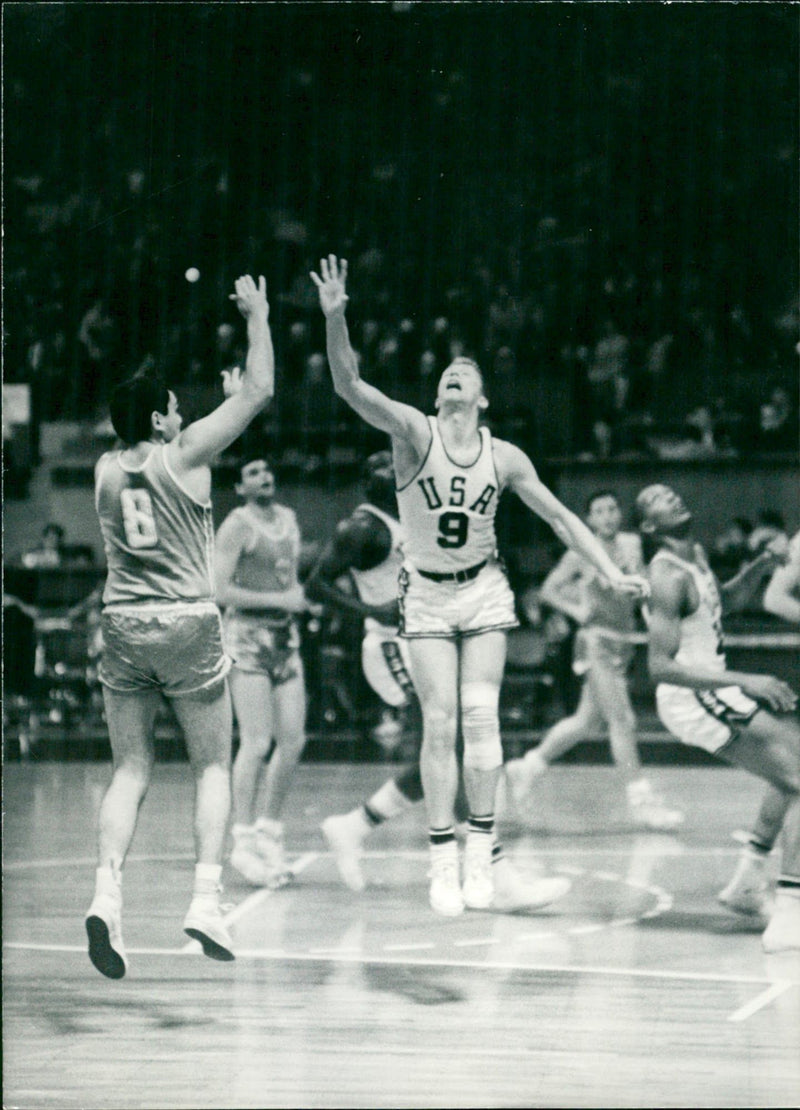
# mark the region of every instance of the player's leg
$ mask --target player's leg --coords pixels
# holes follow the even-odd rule
[[[233,708],[238,728],[239,744],[232,771],[232,816],[235,824],[250,826],[255,821],[257,797],[264,772],[264,761],[271,746],[273,734],[273,688],[269,677],[265,672],[244,671],[235,667],[230,672],[229,679]]]
[[[593,688],[584,679],[577,708],[572,715],[559,721],[547,731],[538,746],[519,759],[509,761],[504,768],[513,803],[521,815],[530,803],[529,795],[536,780],[547,770],[550,765],[587,737],[600,734],[605,728],[605,722]]]
[[[761,805],[750,843],[745,849],[732,881],[719,897],[734,908],[744,909],[750,893],[755,911],[772,911],[762,942],[767,952],[800,947],[800,724],[795,717],[779,717],[762,709],[727,746],[723,754],[727,760],[765,779],[770,785]],[[765,883],[766,858],[780,837],[782,855],[774,905],[761,895]]]
[[[232,801],[232,819],[231,832],[233,844],[230,860],[232,866],[251,884],[260,886],[268,883],[268,870],[256,846],[256,813],[259,788],[266,774],[264,761],[272,742],[273,724],[273,689],[269,676],[262,671],[244,670],[234,667],[229,676],[231,694],[239,735],[239,746],[234,760],[231,779]]]
[[[626,778],[626,791],[631,817],[634,823],[644,828],[660,831],[674,830],[683,824],[684,815],[680,810],[669,807],[659,795],[655,793],[648,779],[643,773],[637,745],[635,713],[631,704],[625,664],[613,656],[613,647],[609,653],[601,646],[593,655],[587,678],[594,702],[599,708],[608,725],[610,744],[614,762]]]
[[[491,631],[465,638],[461,646],[460,701],[461,728],[464,748],[463,769],[465,788],[470,811],[465,849],[463,899],[471,908],[486,908],[493,902],[494,886],[492,871],[492,855],[497,787],[503,761],[499,719],[499,696],[506,656],[506,636],[504,632]]]
[[[417,759],[381,785],[372,795],[348,812],[329,816],[321,823],[321,831],[345,884],[356,892],[363,890],[366,885],[361,863],[364,842],[372,830],[422,801],[423,791],[418,759],[422,728],[419,706],[408,669],[408,656],[406,643],[388,631],[369,630],[362,641],[362,669],[367,682],[386,706],[402,712],[405,730],[410,728],[415,744]]]
[[[432,638],[411,639],[408,645],[411,674],[421,707],[423,726],[420,766],[429,830],[431,857],[431,877],[430,902],[436,912],[451,916],[462,912],[464,907],[459,878],[458,855],[454,824],[454,806],[458,782],[456,750],[459,666],[458,647],[452,639]]]
[[[91,961],[100,972],[110,978],[122,978],[128,967],[121,934],[122,884],[122,868],[135,831],[139,810],[149,784],[154,759],[152,733],[155,716],[162,699],[156,690],[121,693],[103,686],[103,695],[113,760],[112,779],[101,804],[98,822],[98,860],[94,898],[85,919]]]
[[[195,818],[194,822],[196,861],[192,902],[184,922],[184,931],[201,943],[205,955],[218,960],[233,960],[231,939],[223,920],[219,903],[223,851],[231,800],[230,781],[232,735],[232,706],[227,682],[220,682],[201,692],[172,698],[172,706],[184,736],[195,783]]]
[[[263,815],[256,820],[255,847],[267,867],[267,885],[272,887],[284,885],[292,876],[284,857],[283,838],[284,832],[281,817],[306,740],[306,693],[302,663],[298,655],[292,665],[293,675],[284,681],[273,684],[272,695],[275,746],[264,776]]]

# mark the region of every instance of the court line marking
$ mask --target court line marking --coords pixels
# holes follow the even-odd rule
[[[666,847],[655,845],[649,850],[644,850],[639,846],[596,848],[565,846],[561,848],[548,847],[536,848],[515,847],[509,854],[512,860],[534,859],[544,856],[629,856],[633,853],[639,857],[655,856],[666,858],[679,855],[684,857],[723,856],[739,856],[740,848],[706,847],[691,848],[677,844]],[[3,861],[3,872],[7,872],[77,866],[96,867],[96,856]],[[420,848],[399,850],[364,850],[361,858],[380,860],[395,858],[405,858],[410,859],[427,858],[428,850]],[[190,853],[131,855],[126,859],[126,866],[136,863],[193,861],[195,857]],[[558,869],[566,874],[581,874],[582,868],[571,870],[565,865]],[[313,853],[323,858],[333,854],[325,851]]]
[[[536,963],[523,963],[507,960],[475,960],[432,956],[406,957],[341,950],[326,951],[324,955],[299,952],[290,952],[280,949],[236,949],[236,959],[265,960],[281,960],[289,962],[318,962],[325,959],[335,963],[393,966],[410,966],[497,971],[507,971],[637,978],[673,982],[684,981],[726,984],[776,985],[775,981],[763,976],[731,975],[702,972],[631,968],[618,968],[599,965],[579,965]],[[56,945],[27,942],[5,942],[3,947],[10,950],[41,951],[86,954],[85,946]],[[127,949],[129,956],[157,956],[173,959],[177,955],[194,956],[194,952],[171,948],[136,947]],[[788,987],[800,986],[800,979],[784,979],[778,981]]]
[[[771,986],[727,1017],[729,1022],[743,1022],[765,1007],[769,1005],[787,991],[798,984],[790,980],[781,980],[774,982]]]

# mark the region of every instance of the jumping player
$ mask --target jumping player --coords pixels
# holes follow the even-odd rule
[[[390,451],[378,451],[367,459],[364,468],[366,501],[338,526],[335,535],[323,551],[305,586],[314,597],[355,611],[365,618],[361,655],[363,672],[370,685],[386,705],[416,717],[419,706],[408,669],[408,646],[398,635],[397,583],[402,566],[402,531],[397,515],[394,474]],[[372,830],[422,801],[423,789],[418,760],[384,783],[372,796],[348,813],[331,815],[322,822],[321,830],[345,883],[356,892],[366,887],[361,862],[364,841]],[[495,897],[492,908],[509,912],[543,907],[567,893],[571,882],[562,876],[542,877],[531,883],[521,880],[504,854],[500,843],[494,842],[492,856]],[[348,574],[356,590],[348,593],[336,583]],[[464,804],[459,791],[455,810]]]
[[[723,903],[736,911],[770,917],[761,941],[767,953],[800,947],[800,724],[794,714],[798,697],[788,684],[772,676],[728,671],[722,640],[722,616],[746,604],[779,557],[768,548],[727,583],[720,587],[709,567],[705,552],[692,535],[692,516],[679,496],[669,487],[658,484],[645,487],[636,498],[641,530],[659,546],[649,566],[651,596],[648,605],[650,675],[656,683],[657,710],[664,726],[682,742],[698,746],[766,780],[769,785],[752,832],[730,884],[718,896]],[[766,875],[766,860],[782,832],[782,864],[773,906]]]
[[[497,554],[494,521],[499,496],[505,488],[514,490],[528,507],[548,521],[565,543],[583,552],[617,588],[639,596],[647,587],[642,578],[622,574],[586,526],[541,483],[528,457],[514,445],[494,439],[478,420],[488,404],[479,367],[471,359],[456,358],[440,377],[436,403],[437,415],[428,417],[414,407],[393,400],[361,379],[345,321],[347,263],[332,255],[321,261],[321,275],[312,273],[326,320],[327,350],[336,393],[369,423],[390,435],[404,545],[404,563],[400,578],[400,635],[408,640],[412,679],[421,703],[423,722],[421,770],[429,827],[431,866],[430,904],[437,914],[458,915],[465,907],[488,908],[495,898],[491,862],[496,788],[502,762],[498,707],[506,653],[506,631],[517,625],[512,592]],[[464,747],[464,780],[470,812],[465,851],[463,893],[453,811],[458,779],[456,744],[459,714]]]
[[[123,446],[101,456],[95,470],[96,503],[108,567],[101,620],[103,651],[99,672],[113,757],[113,777],[100,807],[95,897],[85,918],[91,963],[103,974],[115,980],[125,975],[127,960],[121,934],[122,872],[154,763],[153,724],[163,698],[168,700],[182,729],[196,786],[194,820],[196,861],[193,897],[183,924],[186,933],[201,943],[205,955],[218,960],[233,960],[232,944],[219,907],[223,847],[230,806],[231,705],[226,679],[230,663],[223,650],[219,610],[214,601],[211,461],[240,435],[273,396],[274,362],[264,278],[237,278],[232,298],[247,322],[248,344],[245,373],[235,371],[223,377],[227,397],[213,412],[183,429],[176,396],[162,381],[140,374],[118,385],[110,400],[110,418]]]

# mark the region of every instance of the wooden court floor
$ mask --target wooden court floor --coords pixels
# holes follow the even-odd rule
[[[191,787],[186,764],[159,764],[125,873],[124,932],[130,960],[129,976],[117,983],[102,978],[87,961],[82,920],[93,889],[94,818],[110,771],[107,763],[7,763],[4,768],[3,1011],[3,1106],[28,1108],[505,1107],[795,1107],[800,1105],[800,962],[795,955],[763,956],[758,926],[725,911],[715,899],[733,869],[738,846],[731,833],[749,825],[762,788],[746,774],[721,767],[651,768],[653,781],[688,814],[680,835],[639,833],[625,824],[621,784],[611,766],[554,767],[522,819],[503,810],[500,828],[508,853],[522,874],[567,873],[574,883],[565,900],[536,914],[469,912],[457,919],[437,919],[427,907],[425,824],[419,809],[375,831],[369,844],[367,891],[355,896],[342,886],[317,829],[324,816],[350,807],[383,781],[392,768],[380,765],[302,764],[287,819],[287,847],[299,870],[295,883],[277,892],[254,891],[225,870],[225,895],[239,958],[232,964],[213,963],[194,951],[180,929],[192,882]]]

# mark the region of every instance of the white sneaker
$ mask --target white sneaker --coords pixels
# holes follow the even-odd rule
[[[494,897],[493,908],[501,912],[513,913],[518,911],[539,909],[552,903],[565,896],[571,888],[571,881],[563,876],[538,877],[532,880],[523,880],[506,857],[502,856],[493,863],[494,889]]]
[[[127,971],[128,964],[121,932],[121,898],[117,898],[105,893],[97,893],[84,920],[89,943],[88,955],[95,968],[110,979],[121,979]]]
[[[361,858],[363,839],[367,832],[362,829],[359,814],[332,815],[323,821],[320,828],[327,845],[333,856],[342,880],[354,892],[362,892],[366,885],[361,866]]]
[[[287,885],[294,877],[293,873],[286,863],[284,855],[283,836],[284,832],[282,823],[268,818],[259,818],[255,825],[255,850],[264,862],[266,870],[266,881],[264,885],[274,889]]]
[[[547,766],[537,752],[527,752],[525,757],[509,761],[504,765],[504,769],[507,786],[507,798],[520,815],[524,815],[530,801],[529,796],[537,779],[547,770]]]
[[[473,909],[487,909],[493,904],[495,892],[494,887],[492,857],[493,837],[484,833],[468,833],[465,845],[464,866],[463,900],[466,906]]]
[[[772,907],[771,883],[767,870],[767,858],[760,857],[746,849],[741,855],[735,872],[729,883],[718,895],[718,901],[734,911],[742,914],[769,917]]]
[[[636,782],[628,785],[628,794],[629,810],[632,821],[636,826],[654,831],[672,831],[683,825],[686,817],[682,811],[668,806],[661,797],[650,788],[649,784]]]
[[[219,903],[220,886],[214,885],[212,890],[198,890],[196,885],[190,906],[183,923],[184,932],[202,945],[204,955],[215,960],[226,961],[234,960],[232,940],[224,921]]]
[[[456,916],[462,913],[465,905],[460,885],[459,870],[458,847],[456,843],[438,845],[431,848],[431,856],[429,901],[432,908],[436,913],[446,916]]]
[[[270,874],[264,859],[256,850],[255,828],[253,826],[233,825],[232,832],[234,846],[230,856],[230,865],[252,885],[261,887],[267,886]]]
[[[762,935],[762,948],[767,953],[775,953],[800,948],[800,892],[791,892],[779,889],[776,894],[773,912],[766,929]]]

